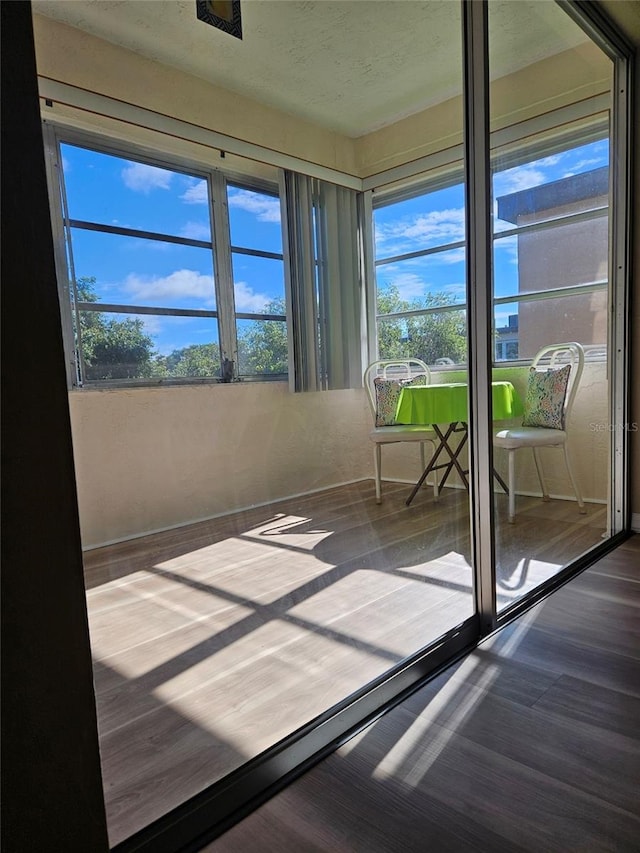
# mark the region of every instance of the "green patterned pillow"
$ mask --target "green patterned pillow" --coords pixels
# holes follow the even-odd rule
[[[522,426],[539,427],[564,430],[564,406],[571,366],[567,365],[558,369],[550,369],[545,372],[540,372],[532,367],[529,373]]]
[[[427,384],[427,378],[425,374],[420,374],[410,379],[399,380],[376,377],[374,382],[376,405],[376,416],[375,423],[376,427],[395,425],[396,414],[401,390],[405,385],[422,386]]]

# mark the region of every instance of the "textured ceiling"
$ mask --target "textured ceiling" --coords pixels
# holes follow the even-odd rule
[[[242,41],[197,20],[195,0],[33,0],[33,10],[131,50],[350,137],[363,135],[461,92],[460,5],[454,0],[242,0]],[[498,76],[580,43],[586,38],[552,0],[524,2],[493,0],[492,5],[492,76]]]

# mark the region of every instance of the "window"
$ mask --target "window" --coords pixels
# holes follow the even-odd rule
[[[229,184],[227,191],[229,210],[231,248],[239,371],[240,375],[286,374],[288,357],[280,202],[277,193],[261,192],[241,185]]]
[[[525,151],[507,157],[497,152],[501,165],[493,174],[494,216],[494,355],[496,362],[530,359],[547,340],[573,338],[593,352],[601,352],[606,340],[607,322],[608,195],[609,185],[607,130],[602,121],[586,132],[589,139],[582,144],[574,137],[548,144],[543,156]],[[460,364],[466,361],[466,316],[464,219],[464,187],[453,177],[443,187],[443,180],[420,184],[374,200],[374,216],[378,351],[381,358],[415,356],[432,365]],[[532,142],[526,148],[534,153]]]
[[[609,149],[607,136],[585,143],[566,145],[543,157],[531,158],[494,172],[494,331],[497,361],[531,358],[548,341],[576,340],[593,352],[605,348],[607,332]]]
[[[416,357],[431,365],[466,363],[466,310],[464,210],[464,187],[461,181],[430,189],[423,184],[408,193],[374,202],[374,221],[378,350],[381,358]]]
[[[64,237],[66,256],[59,264],[64,293],[62,302],[72,383],[79,386],[100,383],[144,383],[286,377],[288,358],[280,207],[277,188],[257,183],[236,184],[219,171],[191,171],[116,151],[88,147],[71,137],[53,141],[60,166],[59,231]]]

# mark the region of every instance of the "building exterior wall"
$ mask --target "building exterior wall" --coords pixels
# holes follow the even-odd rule
[[[522,234],[518,238],[519,293],[526,293],[608,280],[608,216]],[[605,346],[607,342],[607,289],[595,293],[521,304],[519,310],[519,358],[531,358],[545,344],[570,340],[575,340],[585,345],[598,344]],[[518,225],[526,224],[582,209],[606,205],[607,198],[598,198],[581,205],[573,205],[573,211],[564,208],[544,211],[538,216],[530,215],[518,217]]]

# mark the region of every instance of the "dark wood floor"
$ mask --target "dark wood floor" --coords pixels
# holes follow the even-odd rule
[[[205,849],[209,853],[389,853],[527,851],[534,853],[638,852],[640,848],[640,536],[636,536],[482,644],[472,654],[414,694]]]
[[[472,575],[470,566],[468,497],[464,491],[446,490],[437,504],[425,489],[408,509],[404,503],[410,487],[385,484],[383,505],[375,505],[372,482],[363,482],[88,552],[85,567],[104,785],[111,844],[115,844],[264,750],[473,614]],[[498,602],[503,607],[602,539],[606,514],[603,506],[589,505],[587,516],[580,516],[573,502],[519,499],[517,524],[504,522],[504,496],[497,497]]]

